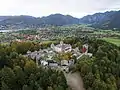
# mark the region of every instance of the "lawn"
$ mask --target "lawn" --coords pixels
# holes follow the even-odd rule
[[[120,39],[116,38],[101,38],[106,41],[117,45],[118,46],[120,46]]]

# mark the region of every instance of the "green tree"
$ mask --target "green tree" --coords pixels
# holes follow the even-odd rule
[[[11,90],[3,81],[2,84],[1,90]]]
[[[9,88],[10,86],[10,89],[14,89],[15,87],[15,75],[12,69],[7,67],[4,67],[1,72],[1,81],[5,83]]]

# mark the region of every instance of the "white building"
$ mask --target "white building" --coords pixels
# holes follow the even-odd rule
[[[44,60],[41,60],[41,65],[46,66],[48,66],[48,62]]]
[[[56,67],[57,68],[58,67],[58,63],[56,61],[52,60],[47,60],[49,68],[50,67]]]
[[[84,44],[82,50],[82,54],[80,51],[78,47],[77,47],[74,49],[71,48],[73,47],[69,44],[64,44],[61,40],[60,44],[57,45],[51,44],[51,48],[43,49],[41,51],[41,49],[38,51],[33,51],[35,52],[28,51],[26,56],[32,58],[30,59],[36,60],[36,65],[39,66],[39,64],[40,64],[45,67],[47,67],[45,66],[49,67],[53,69],[58,69],[59,67],[62,71],[69,72],[69,68],[75,64],[75,60],[72,59],[68,60],[62,60],[59,62],[58,62],[54,60],[53,61],[53,57],[59,53],[64,52],[64,53],[71,52],[72,56],[71,54],[71,57],[75,56],[78,61],[83,55],[89,55],[87,56],[92,57],[92,53],[88,53],[88,45],[86,44]]]
[[[51,44],[51,48],[56,52],[60,53],[61,52],[66,52],[64,53],[69,52],[71,52],[72,48],[73,47],[69,44],[64,44],[62,40],[60,43],[61,44],[56,45],[56,46],[53,44]]]
[[[69,66],[73,66],[75,64],[75,60],[73,59],[72,59],[67,62],[69,62]]]

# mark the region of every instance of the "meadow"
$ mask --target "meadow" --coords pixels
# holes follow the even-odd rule
[[[111,43],[116,44],[114,45],[120,46],[120,39],[118,38],[101,38],[104,40]]]

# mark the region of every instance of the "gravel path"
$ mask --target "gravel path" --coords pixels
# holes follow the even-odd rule
[[[83,86],[83,82],[79,74],[77,73],[70,73],[66,74],[65,72],[65,76],[67,81],[68,87],[69,85],[71,89],[74,90],[85,90]]]

